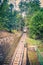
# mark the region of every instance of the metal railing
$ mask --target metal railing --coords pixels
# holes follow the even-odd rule
[[[38,48],[37,50],[37,54],[40,65],[43,65],[43,57],[40,52]]]

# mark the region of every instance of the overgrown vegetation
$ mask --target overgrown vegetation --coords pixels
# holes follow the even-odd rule
[[[33,18],[32,16],[29,24],[29,29],[30,37],[37,39],[38,38],[39,39],[43,38],[43,12],[42,11],[38,11],[37,13],[33,15]],[[31,34],[31,32],[32,32],[32,33]]]
[[[30,38],[27,38],[27,43],[30,45],[39,45],[43,43],[41,41]]]
[[[6,30],[11,32],[13,29],[20,30],[22,30],[24,26],[24,20],[19,11],[13,10],[14,6],[13,4],[8,4],[9,0],[3,0],[3,2],[0,6],[0,30]]]
[[[31,38],[38,39],[43,39],[43,8],[40,7],[40,1],[38,0],[31,0],[27,1],[23,1],[19,2],[21,3],[20,7],[23,13],[24,11],[26,14],[25,22],[28,22],[26,24],[29,30],[27,31],[29,31],[29,35]]]
[[[20,11],[13,10],[14,7],[13,4],[11,4],[10,5],[8,3],[9,0],[7,1],[7,0],[3,0],[3,3],[0,5],[0,30],[7,30],[11,32],[12,30],[16,29],[16,30],[23,30],[24,25],[26,25],[28,27],[28,32],[29,32],[28,34],[29,34],[29,35],[31,38],[34,38],[34,39],[43,39],[43,8],[40,7],[40,0],[30,0],[28,1],[26,0],[26,1],[23,0],[23,1],[20,1],[19,5],[18,5],[20,9]],[[22,14],[25,13],[25,15],[24,15],[25,16],[23,19]],[[25,15],[26,15],[26,16]]]
[[[29,30],[29,35],[31,38],[38,39],[42,39],[43,37],[43,10],[41,10],[40,4],[39,0],[32,0],[34,1],[30,1],[29,5],[30,3],[30,9],[31,7],[30,12],[27,17],[28,17],[28,22],[29,26],[28,24]]]

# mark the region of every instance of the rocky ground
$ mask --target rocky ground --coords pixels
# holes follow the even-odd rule
[[[10,33],[6,31],[0,31],[0,62],[2,58],[3,59],[4,56],[8,53],[11,48],[12,50],[12,46],[13,48],[15,47],[16,49],[17,44],[15,44],[17,40],[18,40],[21,35],[21,33],[20,32],[14,33]],[[13,46],[14,44],[14,47]]]

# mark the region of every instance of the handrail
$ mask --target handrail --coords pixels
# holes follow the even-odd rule
[[[40,63],[40,65],[43,65],[43,56],[41,54],[39,49],[37,49],[37,53],[38,59]]]

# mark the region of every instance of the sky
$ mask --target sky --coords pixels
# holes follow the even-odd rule
[[[19,4],[20,0],[10,0],[8,1],[13,4],[14,5],[15,5],[15,1],[16,1],[16,6]],[[41,4],[41,7],[43,7],[43,0],[40,0]],[[17,9],[19,8],[17,7],[16,7]]]
[[[41,5],[43,8],[43,0],[39,0],[41,1]]]
[[[19,10],[18,3],[19,5],[20,0],[13,0],[9,0],[9,3],[11,3],[15,6],[16,6],[16,10]],[[16,1],[16,5],[15,5],[15,1]]]

